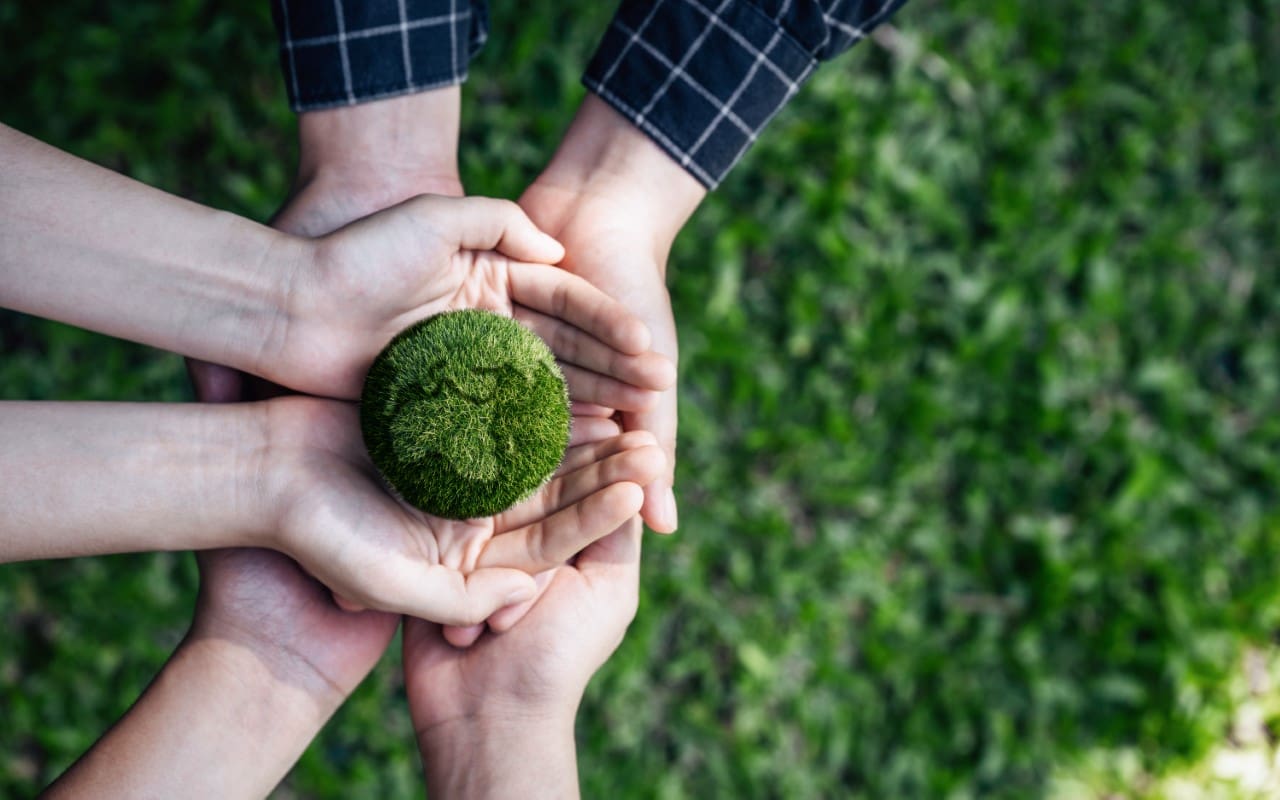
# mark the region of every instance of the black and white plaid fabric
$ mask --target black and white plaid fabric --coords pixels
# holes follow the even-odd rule
[[[638,126],[709,189],[718,184],[821,61],[830,59],[854,45],[907,0],[624,0],[584,76],[584,84]]]
[[[484,3],[465,0],[272,0],[272,9],[280,42],[280,56],[291,107],[299,112],[352,104],[464,82],[470,60],[487,38],[487,16]]]
[[[829,60],[858,42],[907,0],[623,0],[584,76],[584,84],[644,131],[709,189],[718,184],[821,61]],[[487,15],[484,0],[272,0],[281,43],[281,59],[293,109],[303,111],[348,104],[458,83],[466,78],[468,62],[487,38]]]

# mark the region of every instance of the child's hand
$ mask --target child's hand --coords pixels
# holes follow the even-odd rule
[[[480,622],[500,608],[531,599],[536,589],[531,574],[558,565],[637,514],[642,501],[642,487],[665,469],[665,458],[649,436],[632,434],[619,450],[556,478],[525,503],[492,519],[457,521],[434,518],[395,499],[384,490],[360,440],[355,407],[339,402],[293,397],[270,401],[267,407],[270,444],[264,460],[262,489],[279,512],[269,546],[289,554],[349,606],[393,611],[448,624],[468,625]]]
[[[646,409],[676,378],[670,361],[650,351],[650,334],[642,322],[618,303],[577,276],[551,266],[563,256],[562,246],[538,230],[513,202],[483,198],[451,198],[423,195],[351,224],[308,245],[308,263],[298,264],[282,283],[283,315],[277,329],[267,337],[259,363],[264,377],[305,393],[342,398],[357,398],[365,372],[379,350],[399,331],[430,315],[451,309],[481,308],[516,317],[544,338],[562,361],[573,399],[625,410]]]

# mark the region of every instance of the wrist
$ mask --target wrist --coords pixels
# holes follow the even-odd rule
[[[516,710],[506,716],[472,717],[437,724],[417,733],[430,796],[457,798],[495,798],[517,796],[532,798],[562,798],[578,796],[576,750],[574,738],[574,714],[570,713],[544,716],[523,714]]]
[[[233,517],[224,524],[227,534],[196,549],[240,546],[259,547],[271,546],[271,539],[276,523],[272,485],[271,436],[265,402],[225,404],[214,407],[204,406],[206,412],[196,418],[203,421],[203,436],[211,448],[225,442],[225,448],[220,451],[229,454],[227,483],[231,485],[230,498],[225,507]]]
[[[298,289],[311,273],[318,258],[315,241],[255,224],[253,239],[242,236],[248,246],[240,246],[218,258],[205,286],[195,285],[190,305],[192,309],[185,320],[180,337],[200,339],[200,345],[171,347],[177,352],[272,380],[276,379],[283,361],[290,328],[295,323]],[[232,242],[239,243],[236,231],[228,231]]]
[[[309,660],[255,626],[251,615],[240,621],[227,617],[203,588],[191,629],[178,654],[200,665],[222,683],[233,683],[237,700],[271,722],[269,726],[254,725],[245,733],[256,736],[266,729],[292,731],[297,735],[281,737],[309,741],[346,698],[347,694]]]
[[[451,193],[461,189],[457,160],[461,93],[459,85],[333,109],[302,113],[299,118],[299,162],[295,195],[311,186],[336,187],[367,203],[378,203],[359,216],[384,208],[420,193]]]
[[[538,190],[578,198],[580,202],[624,204],[638,222],[669,243],[692,214],[707,192],[703,186],[644,133],[594,94],[588,94],[553,158],[534,183]]]

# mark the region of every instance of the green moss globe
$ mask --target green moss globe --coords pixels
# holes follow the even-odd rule
[[[493,516],[529,496],[549,479],[562,460],[569,438],[570,413],[566,383],[546,343],[513,320],[487,311],[463,310],[437,314],[400,332],[377,357],[365,379],[360,406],[361,431],[373,463],[391,486],[409,503],[433,515],[454,519]]]

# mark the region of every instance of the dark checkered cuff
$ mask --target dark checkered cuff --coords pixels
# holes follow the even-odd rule
[[[623,2],[583,79],[585,85],[643,130],[709,189],[715,187],[747,150],[771,118],[781,109],[816,66],[817,60],[773,22],[748,3],[722,3],[719,12],[692,0],[659,0],[651,3]]]
[[[291,107],[298,112],[353,104],[461,83],[466,79],[469,62],[487,38],[487,17],[483,3],[461,0],[272,0],[272,8],[280,43],[280,57]]]
[[[709,189],[716,186],[753,143],[770,119],[786,104],[819,63],[845,51],[906,1],[896,0],[624,0],[584,76],[584,84],[639,127]]]

